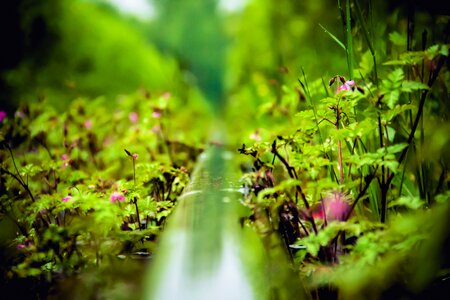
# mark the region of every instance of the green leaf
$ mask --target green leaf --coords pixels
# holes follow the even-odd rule
[[[361,72],[363,76],[370,74],[374,66],[374,63],[372,55],[370,52],[371,51],[365,51],[360,60],[359,68],[361,69]]]
[[[395,60],[390,60],[386,62],[383,63],[383,65],[403,65],[401,66],[408,65],[416,65],[422,62],[425,58],[426,57],[425,52],[421,51],[410,51],[400,54],[400,55],[399,59]]]
[[[346,48],[344,44],[334,35],[330,32],[324,27],[319,23],[319,25],[325,32],[326,33],[343,49],[346,50]]]
[[[387,147],[386,150],[387,153],[392,154],[398,153],[405,149],[408,145],[407,143],[399,143],[401,144],[397,144]],[[381,148],[380,150],[382,150]]]
[[[397,87],[404,78],[404,72],[402,68],[398,68],[396,69],[388,75],[388,78],[391,83],[392,83],[392,87]]]
[[[407,40],[406,35],[403,35],[395,31],[389,34],[389,39],[394,45],[402,47],[406,46],[406,44]]]
[[[392,109],[397,103],[399,99],[400,95],[400,89],[402,85],[402,82],[404,78],[404,73],[402,68],[397,68],[388,75],[388,78],[382,81],[382,92],[385,94],[384,101],[388,107]]]
[[[418,90],[429,89],[429,87],[428,85],[421,82],[415,81],[411,81],[405,80],[407,81],[403,81],[402,84],[401,88],[403,92],[411,92],[415,90]]]
[[[400,96],[400,92],[397,90],[392,90],[385,95],[384,100],[387,106],[391,109],[396,105],[398,101]]]
[[[22,168],[22,169],[20,173],[22,177],[28,176],[31,177],[41,172],[42,170],[42,168],[33,164],[29,164]]]
[[[418,196],[414,197],[401,197],[393,201],[389,202],[388,207],[390,208],[399,206],[403,206],[412,209],[418,209],[424,206],[425,205],[425,201]]]
[[[437,44],[428,48],[425,52],[426,55],[428,60],[432,60],[433,59],[439,55],[448,56],[449,54],[449,45]]]
[[[390,121],[395,117],[404,112],[415,108],[415,106],[410,104],[405,104],[401,105],[397,104],[389,110],[383,112],[383,119],[389,122]],[[392,132],[390,130],[389,135],[390,140],[392,138],[393,138]]]

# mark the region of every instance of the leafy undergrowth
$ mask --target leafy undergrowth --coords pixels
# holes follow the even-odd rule
[[[190,106],[186,108],[186,101],[168,93],[152,96],[148,92],[142,91],[133,95],[119,97],[115,104],[108,103],[106,98],[75,100],[65,112],[57,112],[44,103],[31,104],[20,107],[13,116],[2,116],[0,127],[1,186],[0,213],[3,231],[2,262],[1,279],[5,286],[4,295],[14,291],[15,297],[22,298],[54,296],[60,298],[85,299],[95,297],[109,299],[111,295],[116,299],[139,294],[138,285],[143,266],[141,261],[151,257],[155,242],[174,206],[177,197],[184,189],[196,158],[206,141],[208,124],[211,118],[205,106],[190,99]]]
[[[327,80],[321,79],[309,83],[304,73],[295,83],[289,82],[276,87],[281,95],[275,92],[262,99],[250,117],[255,125],[241,140],[241,146],[238,151],[246,157],[241,164],[245,173],[242,179],[246,193],[245,203],[254,211],[246,222],[263,236],[280,235],[296,269],[314,299],[412,298],[433,297],[449,291],[450,262],[445,254],[448,249],[450,196],[448,171],[449,147],[448,91],[450,74],[448,68],[449,44],[439,43],[420,51],[405,51],[393,59],[388,55],[378,70],[374,68],[375,55],[368,50],[363,56],[352,80],[338,74]],[[266,91],[275,90],[267,84]]]

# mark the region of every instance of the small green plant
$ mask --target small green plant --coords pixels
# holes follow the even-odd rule
[[[152,98],[138,92],[119,103],[115,110],[108,109],[103,98],[88,101],[79,98],[62,114],[43,104],[25,105],[18,109],[15,115],[2,118],[0,126],[1,185],[0,218],[8,221],[17,233],[8,243],[8,248],[14,258],[0,276],[7,281],[31,278],[36,282],[35,296],[40,294],[47,284],[55,286],[60,282],[76,278],[82,281],[88,281],[91,273],[102,272],[117,261],[128,261],[130,274],[143,266],[133,265],[132,260],[148,258],[152,253],[157,239],[180,194],[187,183],[194,159],[202,146],[198,139],[207,138],[197,135],[197,140],[192,141],[178,134],[176,114],[172,111],[180,106],[180,100],[168,93]],[[111,275],[103,277],[104,282],[97,282],[97,288],[105,289],[116,285]],[[199,122],[208,120],[207,112],[194,106],[191,113],[205,115]],[[127,156],[123,155],[124,146],[134,151],[125,150]],[[131,158],[132,168],[126,158]],[[148,107],[155,107],[152,114]],[[96,292],[93,286],[90,293]]]
[[[298,88],[287,83],[283,87],[284,93],[280,101],[273,99],[270,106],[266,102],[256,109],[271,125],[258,127],[258,139],[252,134],[239,149],[240,153],[251,157],[252,164],[242,178],[246,193],[246,204],[253,212],[248,221],[264,236],[273,233],[279,234],[301,275],[308,284],[314,298],[332,294],[347,298],[361,297],[373,278],[377,287],[372,293],[378,296],[398,284],[411,293],[424,292],[412,283],[408,286],[398,282],[414,277],[410,270],[394,274],[389,268],[406,268],[412,259],[416,268],[423,264],[415,254],[434,242],[419,227],[436,226],[423,224],[426,213],[438,215],[448,207],[448,167],[444,160],[448,140],[439,146],[434,146],[437,137],[430,132],[441,126],[448,129],[448,116],[434,108],[445,107],[447,85],[449,48],[446,39],[426,48],[426,40],[422,40],[422,49],[418,51],[406,50],[393,60],[385,50],[375,49],[371,32],[358,2],[345,1],[345,9],[341,9],[346,39],[345,45],[335,36],[325,31],[347,51],[349,78],[339,75],[333,76],[326,86],[323,79],[310,83],[304,73],[298,80],[305,103],[298,96]],[[357,53],[353,53],[355,43],[361,43],[354,34],[355,27],[362,32],[363,41],[369,49],[356,68]],[[381,260],[384,269],[391,277],[385,280],[368,270]],[[420,280],[434,280],[436,273],[428,273]],[[355,285],[351,289],[338,276],[346,278]],[[351,22],[350,15],[353,11],[360,26]],[[384,53],[384,63],[378,65],[378,53]],[[399,250],[399,256],[396,260],[391,249]],[[352,268],[357,268],[348,276],[341,275]],[[443,243],[444,235],[432,237]],[[363,274],[360,281],[355,277],[358,271]],[[433,153],[434,157],[425,157],[423,153]]]

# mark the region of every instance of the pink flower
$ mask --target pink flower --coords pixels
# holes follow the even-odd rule
[[[160,109],[159,108],[155,108],[152,114],[152,117],[157,119],[161,118],[162,113]]]
[[[134,112],[130,112],[129,116],[129,120],[133,123],[137,123],[139,119],[139,117],[138,113]]]
[[[71,198],[72,200],[72,196],[70,195],[68,195],[62,198],[63,203],[64,202],[68,202]]]
[[[171,95],[171,93],[170,92],[166,92],[162,94],[161,97],[167,100],[170,99]]]
[[[26,239],[24,243],[20,243],[16,245],[16,248],[20,250],[25,249],[31,247],[33,243],[32,242],[30,239]]]
[[[316,219],[325,219],[325,217],[327,221],[345,221],[348,213],[350,212],[351,207],[347,200],[345,195],[339,192],[334,191],[328,196],[322,199],[321,203],[312,208],[312,216]]]
[[[256,131],[250,135],[249,138],[256,141],[260,141],[261,139],[260,132],[259,134],[259,129],[256,129],[258,130],[254,130]]]
[[[62,168],[66,168],[70,163],[70,159],[68,155],[66,154],[62,154],[61,157],[61,159],[63,162]]]
[[[355,84],[353,80],[347,80],[349,81],[345,81],[342,85],[337,88],[336,93],[340,93],[339,92],[344,90],[351,91]]]
[[[137,160],[139,156],[137,153],[133,153],[135,154],[132,154],[132,158],[135,160]]]
[[[0,111],[0,123],[7,117],[7,113],[4,111]]]
[[[16,111],[15,113],[15,117],[18,118],[22,119],[25,118],[26,115],[25,114],[23,111]]]
[[[111,194],[110,199],[111,203],[114,203],[118,201],[123,202],[125,199],[124,195],[121,193],[116,191]]]
[[[151,128],[151,132],[153,132],[155,134],[159,133],[161,130],[161,126],[158,124],[156,125]]]
[[[85,121],[84,124],[85,128],[89,130],[92,128],[92,120],[89,119]]]

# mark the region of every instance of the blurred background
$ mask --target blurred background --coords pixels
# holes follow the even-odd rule
[[[188,88],[199,87],[204,96],[215,103],[221,103],[231,95],[250,96],[242,92],[242,88],[250,83],[259,97],[269,93],[268,89],[276,90],[283,81],[296,81],[303,69],[309,78],[328,78],[336,74],[343,74],[346,69],[345,51],[320,27],[325,28],[343,42],[344,34],[337,0],[302,1],[280,0],[276,1],[268,0],[255,1],[249,0],[126,0],[77,0],[69,1],[47,0],[18,0],[1,2],[0,15],[2,42],[2,54],[0,60],[0,99],[3,110],[11,110],[19,103],[45,98],[51,103],[61,108],[69,101],[80,96],[95,97],[101,95],[109,97],[142,89],[155,92],[168,90],[183,95]],[[404,0],[400,1],[378,1],[372,5],[370,1],[363,1],[362,6],[371,5],[373,20],[381,38],[385,40],[386,26],[404,24],[408,6],[414,5],[416,11],[424,10],[432,14],[449,10],[439,1]]]
[[[1,2],[0,6],[2,39],[2,54],[0,60],[0,98],[2,109],[11,110],[19,103],[44,98],[60,107],[69,101],[80,96],[95,97],[101,95],[112,97],[141,88],[151,92],[168,90],[183,94],[189,87],[199,87],[204,95],[220,105],[231,94],[237,94],[244,85],[252,83],[259,94],[268,94],[267,87],[264,83],[268,82],[271,90],[284,80],[295,81],[303,69],[309,78],[325,78],[344,73],[346,67],[345,52],[321,27],[326,28],[339,39],[343,40],[344,33],[337,0],[304,1],[196,0],[85,0],[63,1],[18,0]],[[440,1],[405,0],[387,4],[378,0],[375,6],[369,1],[363,1],[362,6],[371,6],[372,16],[381,39],[388,25],[398,25],[406,20],[406,7],[413,5],[416,10],[426,10],[432,14],[447,9]]]
[[[289,80],[296,80],[303,67],[308,77],[332,76],[346,70],[345,53],[320,27],[319,23],[339,37],[343,36],[336,0],[296,1],[206,0],[202,1],[190,0],[87,0],[59,1],[19,0],[2,2],[1,7],[2,52],[0,68],[0,99],[3,110],[12,110],[21,102],[35,101],[42,98],[62,109],[68,101],[80,96],[95,97],[102,95],[113,98],[119,94],[133,92],[140,88],[152,92],[163,92],[167,90],[183,95],[190,88],[199,88],[205,97],[216,103],[221,103],[231,94],[239,94],[242,87],[249,83],[253,84],[257,93],[266,94],[266,82],[272,89],[289,75]]]

